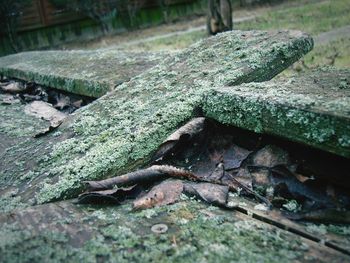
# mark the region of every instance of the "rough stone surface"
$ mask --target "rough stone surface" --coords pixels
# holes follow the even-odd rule
[[[350,158],[350,70],[338,70],[330,68],[326,68],[290,78],[286,80],[273,80],[262,83],[251,83],[238,86],[214,89],[207,94],[205,102],[203,103],[205,115],[222,123],[232,125],[260,133],[272,134],[318,148]]]
[[[132,213],[130,204],[114,207],[89,206],[75,205],[67,201],[44,205],[0,215],[0,262],[7,262],[158,262],[301,262],[349,262],[349,257],[333,250],[319,243],[315,243],[278,228],[258,221],[246,215],[233,211],[227,211],[192,200],[185,200],[175,204]],[[152,232],[152,226],[159,223],[167,225],[168,229],[166,233],[158,234]]]
[[[257,262],[293,262],[297,261],[324,262],[347,262],[349,258],[331,249],[254,219],[250,216],[209,206],[185,197],[179,203],[132,213],[130,204],[114,207],[75,205],[68,201],[25,207],[30,204],[47,202],[74,196],[81,190],[81,180],[96,179],[122,173],[144,165],[163,140],[177,128],[192,117],[200,114],[207,102],[206,93],[217,91],[216,87],[270,79],[312,48],[312,39],[298,32],[238,32],[222,34],[193,46],[185,52],[168,58],[159,65],[121,85],[115,90],[76,112],[57,130],[46,136],[34,140],[31,136],[44,124],[41,120],[24,119],[20,113],[24,105],[0,105],[2,115],[6,112],[7,118],[0,128],[0,138],[10,138],[13,142],[19,135],[20,146],[11,147],[7,145],[8,151],[0,153],[1,174],[0,179],[0,209],[10,211],[0,214],[0,262],[78,262],[216,262],[220,261]],[[152,226],[159,223],[167,225],[168,231],[163,234],[152,233]],[[35,127],[21,132],[21,128],[11,129],[11,119],[21,127]],[[339,229],[348,233],[347,227]]]
[[[110,91],[120,84],[141,73],[155,65],[164,57],[164,53],[132,52],[119,51],[108,49],[99,49],[101,50],[83,51],[37,51],[21,53],[0,58],[0,74],[10,77],[24,80],[82,95],[93,97],[99,97]]]
[[[13,195],[18,192],[18,186],[20,181],[26,181],[29,180],[21,176],[31,169],[33,163],[47,154],[50,150],[46,148],[42,141],[35,139],[34,135],[50,126],[50,122],[25,114],[25,105],[21,104],[19,100],[14,103],[9,105],[1,102],[8,97],[4,94],[0,94],[0,114],[1,118],[0,127],[0,179],[1,183],[0,192],[1,197],[0,200],[2,210],[8,211],[18,206],[18,199]]]
[[[193,45],[185,51],[167,58],[158,65],[140,75],[121,85],[115,90],[76,112],[61,125],[58,130],[47,136],[38,139],[38,147],[29,147],[25,154],[18,156],[17,161],[21,163],[20,167],[14,163],[4,163],[5,168],[0,183],[1,189],[17,188],[15,200],[8,191],[2,202],[1,207],[16,200],[20,203],[32,204],[41,203],[73,197],[81,191],[82,181],[98,179],[120,174],[137,168],[146,164],[163,140],[177,128],[194,116],[200,114],[204,95],[214,87],[239,84],[246,82],[268,80],[298,59],[312,48],[312,39],[305,34],[295,31],[283,31],[273,32],[253,31],[245,32],[237,31],[218,35]],[[33,153],[43,153],[40,157],[28,160],[28,155],[32,157]],[[8,178],[10,173],[12,177],[11,185],[4,178]]]

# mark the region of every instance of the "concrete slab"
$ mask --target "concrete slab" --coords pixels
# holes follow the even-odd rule
[[[338,70],[330,68],[310,72],[285,80],[274,80],[262,83],[250,83],[237,86],[214,89],[205,96],[204,109],[205,115],[222,123],[232,125],[260,133],[272,134],[308,145],[349,158],[350,154],[350,70]]]
[[[226,33],[194,45],[186,51],[167,58],[157,66],[121,85],[115,90],[76,112],[57,130],[47,136],[35,139],[31,137],[47,122],[22,115],[24,106],[20,104],[0,105],[0,114],[3,121],[0,125],[0,145],[8,150],[0,150],[0,209],[10,211],[0,214],[0,262],[48,261],[61,262],[92,261],[142,262],[149,261],[195,262],[240,261],[293,262],[297,261],[338,262],[349,262],[349,257],[330,248],[329,235],[323,234],[319,243],[257,220],[248,215],[212,207],[194,200],[185,199],[176,204],[132,213],[130,205],[107,207],[74,205],[69,200],[24,208],[30,204],[43,203],[73,197],[81,190],[81,180],[102,178],[132,170],[146,164],[153,153],[166,136],[193,116],[204,114],[221,122],[257,131],[279,135],[317,147],[348,154],[346,139],[348,133],[349,71],[329,69],[294,78],[287,82],[273,80],[268,82],[243,84],[247,82],[268,80],[312,48],[312,40],[307,36],[297,32],[244,32]],[[168,230],[163,234],[153,233],[151,227],[159,223],[167,224]]]
[[[119,51],[108,49],[100,49],[102,50],[80,51],[35,51],[6,56],[0,58],[0,73],[8,77],[20,79],[78,94],[97,98],[112,90],[117,86],[135,76],[141,73],[155,65],[164,57],[165,53],[147,52],[131,52]]]
[[[247,82],[268,80],[290,65],[312,49],[313,41],[309,36],[297,31],[252,31],[246,32],[234,31],[221,34],[195,44],[183,52],[168,57],[156,66],[121,85],[115,90],[76,112],[62,124],[56,132],[38,139],[38,147],[27,150],[25,155],[19,155],[18,160],[26,169],[22,170],[14,163],[1,162],[1,167],[5,167],[0,183],[0,190],[15,188],[16,193],[8,193],[2,200],[0,208],[10,203],[12,207],[47,202],[74,197],[82,190],[82,181],[98,179],[120,174],[137,168],[148,163],[152,155],[164,139],[176,129],[194,116],[200,114],[204,96],[214,87],[221,87],[227,85],[236,85]],[[34,150],[43,153],[40,157],[28,160]],[[15,176],[10,185],[5,179],[9,172]]]
[[[1,262],[101,262],[232,262],[349,262],[349,256],[340,253],[320,243],[314,242],[268,224],[259,221],[247,215],[238,212],[219,209],[194,200],[187,200],[172,205],[141,211],[131,212],[129,205],[103,207],[99,206],[75,205],[67,201],[37,206],[0,215],[0,258]],[[152,232],[152,226],[160,223],[166,225],[168,229],[163,233]]]

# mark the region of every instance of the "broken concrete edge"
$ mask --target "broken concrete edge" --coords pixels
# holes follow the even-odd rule
[[[213,119],[223,124],[231,125],[258,133],[262,133],[274,135],[320,149],[329,152],[348,158],[350,158],[350,140],[348,123],[349,119],[334,118],[318,113],[311,112],[295,107],[287,107],[274,102],[259,101],[258,99],[250,98],[246,98],[239,96],[232,96],[229,89],[223,89],[219,91],[215,90],[208,94],[204,108],[205,116]]]
[[[42,74],[33,70],[32,72],[24,70],[13,68],[0,67],[0,74],[6,77],[13,78],[26,81],[31,82],[51,88],[53,88],[80,95],[96,98],[100,97],[105,94],[109,91],[115,86],[105,82],[90,81],[83,78],[72,78],[68,76],[61,76],[53,74],[51,75],[46,74]]]
[[[350,117],[346,110],[350,105],[346,90],[342,87],[341,78],[345,78],[350,82],[350,71],[346,70],[326,69],[319,69],[300,76],[292,77],[290,83],[283,83],[283,81],[272,81],[260,83],[251,83],[238,86],[212,89],[206,96],[203,104],[203,108],[205,116],[212,118],[224,124],[231,125],[259,133],[271,134],[317,148],[343,157],[350,158]],[[320,82],[328,79],[330,80],[319,87],[314,83],[315,79]],[[300,90],[307,91],[299,94]],[[310,89],[310,96],[306,93]],[[331,94],[337,94],[332,97]]]
[[[164,52],[151,52],[121,51],[113,49],[99,49],[99,50],[45,51],[39,51],[25,52],[0,58],[0,74],[6,77],[20,79],[53,88],[85,96],[97,98],[114,89],[115,87],[150,68],[160,61],[164,56]]]
[[[53,149],[51,153],[37,161],[37,166],[25,174],[18,174],[19,178],[27,178],[29,185],[21,196],[24,203],[43,203],[75,197],[83,189],[82,181],[100,179],[124,173],[145,166],[161,143],[175,130],[196,115],[197,110],[201,108],[205,93],[215,87],[220,87],[233,83],[268,80],[293,63],[312,48],[312,41],[311,37],[298,31],[250,31],[246,32],[237,31],[220,34],[197,43],[186,50],[164,60],[160,64],[122,84],[115,90],[76,112],[58,130],[56,140],[61,142],[51,145]],[[74,134],[74,137],[64,137],[68,133]],[[282,59],[285,63],[278,63]]]

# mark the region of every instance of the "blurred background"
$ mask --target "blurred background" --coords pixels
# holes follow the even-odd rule
[[[208,0],[58,0],[0,0],[1,25],[0,30],[0,56],[27,50],[52,49],[87,49],[106,48],[136,50],[165,50],[170,52],[185,48],[193,43],[210,35],[210,16],[214,16]],[[350,0],[226,0],[230,5],[232,28],[238,30],[298,29],[310,33],[315,39],[315,49],[290,69],[293,71],[301,71],[320,66],[334,66],[340,68],[350,68]],[[284,74],[290,74],[287,70]]]

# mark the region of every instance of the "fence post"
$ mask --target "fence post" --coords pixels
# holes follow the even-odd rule
[[[46,3],[44,3],[48,0],[38,0],[38,8],[40,16],[40,20],[43,26],[47,26],[48,25],[48,21],[46,9]]]

